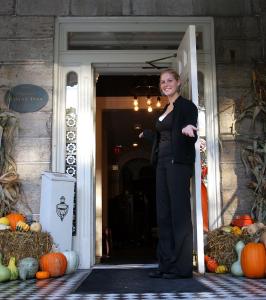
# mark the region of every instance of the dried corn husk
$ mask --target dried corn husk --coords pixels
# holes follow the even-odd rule
[[[16,211],[16,206],[19,200],[25,205],[30,212],[31,210],[27,204],[22,190],[22,186],[20,182],[15,161],[12,156],[13,147],[13,143],[14,133],[18,125],[17,119],[15,115],[9,112],[0,112],[0,217],[5,215],[12,211]]]

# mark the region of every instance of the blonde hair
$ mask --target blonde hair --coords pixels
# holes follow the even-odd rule
[[[180,79],[180,77],[178,73],[173,69],[167,68],[169,69],[166,69],[162,71],[161,71],[160,75],[159,88],[162,95],[164,95],[161,89],[161,79],[162,75],[166,73],[170,74],[174,77],[176,81],[179,81]],[[179,94],[181,90],[181,85],[179,85],[177,91]]]
[[[166,69],[162,71],[161,70],[160,77],[161,80],[161,76],[166,73],[169,73],[170,74],[178,81],[180,78],[179,74],[173,69],[172,69],[168,68],[170,69]]]

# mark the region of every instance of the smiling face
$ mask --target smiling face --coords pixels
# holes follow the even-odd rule
[[[167,96],[169,98],[176,98],[178,95],[179,88],[180,86],[180,82],[179,78],[177,74],[176,75],[166,71],[161,74],[160,81],[160,88],[163,94]]]

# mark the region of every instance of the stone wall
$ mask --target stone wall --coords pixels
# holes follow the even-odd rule
[[[40,173],[51,168],[51,131],[53,80],[54,26],[56,16],[77,16],[214,16],[215,32],[217,84],[219,113],[220,137],[222,142],[221,155],[221,176],[224,217],[225,223],[228,223],[235,212],[249,212],[252,201],[252,192],[245,187],[247,180],[239,155],[240,145],[236,143],[231,133],[231,127],[234,116],[234,105],[241,95],[245,94],[251,83],[252,59],[262,59],[263,41],[265,44],[266,20],[266,3],[262,0],[151,0],[0,0],[0,105],[4,106],[3,98],[9,88],[22,83],[32,83],[42,87],[49,93],[49,103],[41,110],[34,113],[17,114],[20,121],[20,125],[16,138],[15,156],[26,195],[34,213],[38,213],[40,196]]]

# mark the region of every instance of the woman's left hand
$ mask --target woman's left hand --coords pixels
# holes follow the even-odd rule
[[[199,130],[198,129],[198,128],[192,125],[188,125],[182,129],[182,134],[183,134],[190,137],[195,137],[194,132],[195,131]]]

